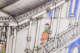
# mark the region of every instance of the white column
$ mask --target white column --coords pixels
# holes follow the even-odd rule
[[[12,52],[13,45],[12,47],[13,44],[12,42],[13,40],[13,36],[11,35],[9,43],[9,53],[13,53]]]
[[[37,29],[36,36],[36,41],[35,46],[37,47],[38,46],[39,34],[38,35],[40,28],[39,30],[40,24],[39,26],[39,22],[38,20],[36,31]]]
[[[12,51],[12,46],[13,42],[12,44],[13,35],[12,34],[11,35],[12,31],[10,26],[10,30],[9,34],[10,32],[9,41],[9,52],[7,53],[11,53]]]
[[[9,48],[10,46],[9,47],[10,43],[10,37],[11,33],[9,32],[11,31],[10,27],[6,28],[8,29],[7,32],[7,41],[6,46],[7,44],[6,49],[6,53],[10,53],[9,52],[11,48]]]
[[[38,43],[37,39],[38,41],[38,22],[37,20],[36,26],[36,30],[35,39],[35,43],[34,47],[35,47],[33,52],[35,53],[39,52],[37,50]]]
[[[12,49],[12,53],[15,53],[16,49],[16,44],[17,36],[17,32],[15,28],[14,31],[14,35],[13,42]]]
[[[40,27],[40,23],[41,23],[38,19],[36,23],[34,24],[36,24],[35,27],[36,27],[35,30],[35,39],[34,43],[35,43],[33,51],[34,53],[38,53],[37,48],[38,50],[39,43],[40,39],[39,41],[40,37],[39,39],[40,35],[40,29],[41,31]]]
[[[27,45],[28,43],[27,48],[30,49],[31,37],[31,33],[32,21],[30,21],[30,26],[29,26],[27,38],[28,38],[27,41],[28,39],[27,43]]]

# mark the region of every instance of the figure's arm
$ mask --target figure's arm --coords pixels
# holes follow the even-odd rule
[[[52,34],[52,31],[50,29],[48,33],[51,34]]]

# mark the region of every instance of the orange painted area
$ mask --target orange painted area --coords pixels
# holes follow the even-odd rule
[[[41,41],[41,45],[43,45],[45,42],[45,40],[48,40],[49,36],[50,35],[46,32],[47,33],[42,33]]]
[[[2,46],[2,50],[6,50],[6,44],[3,44]]]

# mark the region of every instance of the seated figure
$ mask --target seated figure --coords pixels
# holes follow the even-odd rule
[[[41,43],[39,44],[44,45],[45,42],[48,41],[50,32],[50,24],[46,23],[48,24],[45,24],[45,29],[42,34],[41,39]]]

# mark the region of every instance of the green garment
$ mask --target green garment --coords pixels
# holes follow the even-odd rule
[[[1,50],[3,51],[0,53],[6,53],[5,50]]]
[[[51,32],[50,29],[45,29],[43,33],[47,33],[46,32],[50,33]]]

